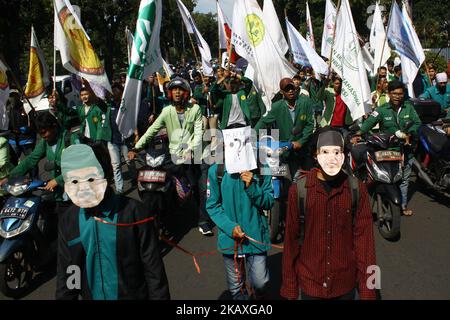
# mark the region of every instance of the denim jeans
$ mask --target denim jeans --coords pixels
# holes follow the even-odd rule
[[[255,294],[255,299],[260,299],[267,298],[267,287],[269,280],[269,271],[266,264],[267,254],[248,254],[243,258],[238,258],[237,262],[240,274],[239,279],[235,269],[234,255],[223,255],[228,287],[233,299],[234,300],[249,300],[250,297],[245,287],[246,273],[248,274],[251,286]],[[245,259],[246,264],[243,263],[242,259]],[[245,269],[245,264],[247,268]]]
[[[405,160],[405,164],[403,168],[403,176],[399,186],[401,193],[401,208],[404,209],[407,207],[408,199],[408,189],[409,181],[411,173],[412,165],[414,158],[412,158],[408,160],[407,159]],[[406,155],[405,155],[405,159],[408,156]]]
[[[108,142],[107,144],[109,152],[111,158],[111,162],[113,171],[116,190],[117,193],[124,193],[123,186],[123,181],[121,165],[121,160],[123,156],[127,163],[130,173],[131,179],[135,179],[134,174],[136,171],[134,161],[130,161],[127,156],[128,152],[128,147],[124,144],[119,145]]]

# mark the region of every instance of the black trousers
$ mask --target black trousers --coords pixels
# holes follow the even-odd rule
[[[329,299],[326,299],[315,297],[310,296],[303,293],[301,293],[301,300],[355,300],[355,289],[352,289],[352,290],[345,294],[341,296]]]

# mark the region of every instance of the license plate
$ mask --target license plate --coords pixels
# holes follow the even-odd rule
[[[6,218],[10,218],[25,219],[25,218],[27,215],[29,209],[27,208],[22,208],[13,207],[9,208],[3,208],[0,212],[0,219]]]
[[[160,171],[148,170],[144,170],[146,171],[141,171],[139,172],[138,181],[145,182],[164,183],[166,178],[166,172]]]
[[[402,160],[402,158],[401,153],[397,151],[393,151],[383,150],[384,151],[379,151],[375,152],[375,155],[376,161],[380,162],[381,161],[398,161]]]
[[[272,177],[273,176],[283,176],[283,177],[287,175],[288,173],[288,166],[285,164],[282,165],[274,167],[270,167]]]

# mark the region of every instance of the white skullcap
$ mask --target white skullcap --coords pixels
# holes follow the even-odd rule
[[[444,82],[446,83],[448,80],[447,74],[443,72],[441,73],[436,74],[436,81],[437,83]]]

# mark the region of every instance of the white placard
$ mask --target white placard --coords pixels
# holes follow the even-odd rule
[[[228,174],[239,173],[257,168],[256,158],[252,146],[250,138],[251,136],[251,126],[241,127],[243,128],[227,129],[222,131],[224,140],[225,154],[225,164]]]

